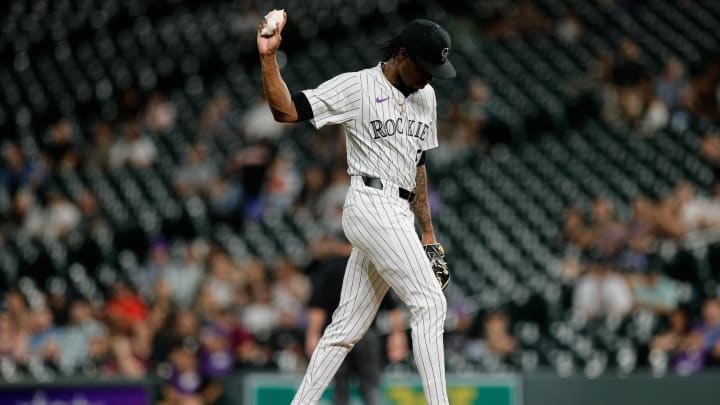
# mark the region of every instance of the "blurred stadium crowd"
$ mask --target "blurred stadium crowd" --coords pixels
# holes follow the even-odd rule
[[[314,270],[345,252],[339,219],[347,186],[343,135],[333,128],[316,133],[308,126],[276,125],[261,96],[254,33],[268,2],[64,0],[60,1],[13,1],[4,6],[0,54],[8,63],[0,67],[0,127],[3,135],[0,174],[0,293],[0,377],[9,380],[25,375],[41,379],[60,374],[143,376],[154,372],[168,379],[175,391],[218,395],[207,381],[241,369],[302,370],[308,360],[304,351],[304,308],[312,290]],[[429,16],[444,22],[453,34],[458,80],[438,82],[440,149],[428,154],[434,216],[454,273],[446,340],[449,370],[528,371],[550,366],[559,373],[651,370],[690,373],[720,362],[720,251],[716,245],[720,223],[720,59],[720,8],[718,2],[604,0],[579,2],[561,0],[462,2],[392,2],[287,1],[289,19],[281,62],[291,90],[314,86],[335,73],[377,64],[379,43],[410,17]],[[387,370],[411,370],[410,359]],[[195,370],[198,378],[187,380],[177,376]]]

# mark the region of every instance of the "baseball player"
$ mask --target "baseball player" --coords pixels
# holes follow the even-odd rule
[[[308,121],[317,128],[332,124],[341,124],[346,134],[348,170],[351,180],[342,215],[343,230],[353,246],[343,282],[340,303],[316,348],[292,404],[316,404],[354,344],[362,338],[372,322],[384,295],[391,286],[409,309],[413,353],[428,405],[448,404],[443,347],[443,326],[448,305],[442,291],[449,277],[441,249],[435,238],[427,196],[427,177],[424,152],[438,146],[436,128],[436,100],[433,88],[429,84],[433,78],[453,78],[456,72],[448,58],[451,47],[450,36],[443,27],[429,20],[413,20],[384,46],[384,62],[370,68],[341,74],[321,84],[317,88],[291,94],[281,76],[276,57],[287,16],[286,12],[273,32],[265,32],[268,18],[258,28],[257,43],[261,61],[264,91],[274,118],[280,122]],[[422,237],[420,241],[413,226],[416,218],[422,228]]]

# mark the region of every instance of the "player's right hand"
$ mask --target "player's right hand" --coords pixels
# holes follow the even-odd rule
[[[262,30],[268,22],[264,19],[258,27],[257,36],[257,43],[259,54],[262,56],[269,56],[274,55],[280,46],[282,39],[281,35],[287,20],[287,12],[284,12],[284,18],[282,23],[275,31],[272,36],[266,37],[261,35]]]

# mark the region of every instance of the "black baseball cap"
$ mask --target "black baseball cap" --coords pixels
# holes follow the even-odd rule
[[[401,42],[411,56],[420,66],[434,77],[447,79],[456,77],[456,70],[448,58],[451,48],[451,39],[449,33],[440,25],[432,21],[424,19],[416,19],[407,24],[403,29],[400,35]]]

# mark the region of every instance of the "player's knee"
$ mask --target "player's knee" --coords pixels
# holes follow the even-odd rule
[[[439,289],[438,292],[433,292],[429,299],[425,300],[417,305],[414,312],[418,315],[424,318],[440,318],[444,319],[447,311],[447,301],[443,293]]]
[[[324,339],[326,344],[329,346],[342,348],[348,351],[352,350],[355,345],[363,338],[367,331],[367,328],[334,328],[326,330]]]

